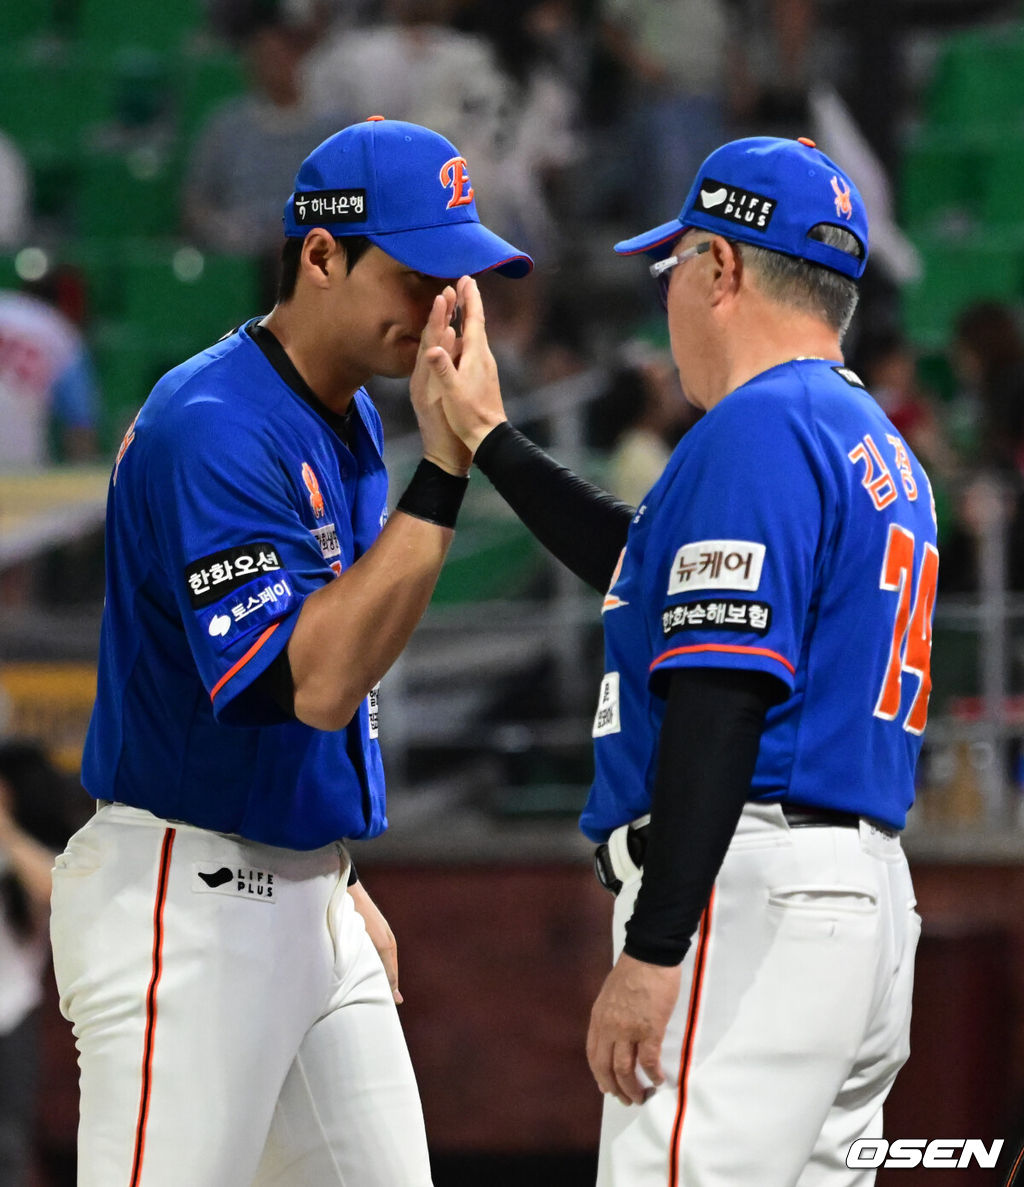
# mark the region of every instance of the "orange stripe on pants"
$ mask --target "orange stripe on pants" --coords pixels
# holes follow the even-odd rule
[[[678,1082],[678,1101],[670,1148],[669,1187],[679,1187],[679,1146],[687,1100],[687,1086],[701,1001],[703,982],[706,966],[714,899],[713,889],[700,921],[698,946],[695,955],[689,1006],[681,1054]]]
[[[166,900],[171,856],[176,830],[169,828],[165,830],[161,851],[156,897],[154,906],[152,973],[146,999],[146,1021],[139,1110],[131,1177],[129,1187],[139,1187],[143,1160],[152,1082],[152,1066],[156,1018],[156,994],[162,971],[163,947],[163,913]]]

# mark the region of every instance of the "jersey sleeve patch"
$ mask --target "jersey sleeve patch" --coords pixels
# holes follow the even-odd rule
[[[287,572],[278,572],[268,576],[263,576],[249,582],[199,613],[198,617],[203,629],[218,652],[224,652],[244,637],[284,617],[303,601],[295,591],[292,577]]]
[[[765,544],[738,540],[706,540],[686,544],[678,550],[671,565],[667,592],[669,596],[707,589],[720,589],[755,591],[759,588],[766,549]]]
[[[258,541],[246,545],[221,551],[196,560],[186,566],[184,576],[192,610],[200,610],[219,602],[228,594],[240,589],[262,575],[282,569],[277,549],[270,542]]]
[[[722,630],[765,635],[771,626],[772,610],[768,602],[737,599],[702,599],[687,604],[664,607],[661,618],[663,637],[667,639],[685,631],[702,630]]]
[[[612,670],[604,675],[599,693],[598,704],[592,729],[592,737],[597,738],[619,733],[621,729],[620,704],[620,673]]]

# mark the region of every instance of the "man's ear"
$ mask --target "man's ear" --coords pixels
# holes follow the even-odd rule
[[[330,280],[330,267],[336,266],[338,257],[344,255],[343,249],[329,232],[322,228],[314,228],[307,235],[303,245],[300,270],[316,287],[325,288]]]
[[[710,253],[713,265],[712,286],[712,303],[717,304],[723,300],[736,296],[740,290],[745,266],[739,247],[721,236],[716,236],[711,241],[712,245]]]

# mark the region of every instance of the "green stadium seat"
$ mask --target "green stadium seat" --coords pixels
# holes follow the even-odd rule
[[[0,6],[0,45],[9,45],[27,38],[43,36],[51,33],[54,28],[54,0],[6,0]]]
[[[76,202],[76,225],[80,234],[91,239],[119,239],[127,237],[173,237],[179,230],[180,162],[169,152],[149,145],[129,152],[94,151],[83,158]]]
[[[172,356],[173,344],[151,339],[129,325],[122,323],[106,323],[93,330],[89,337],[89,348],[96,370],[102,403],[102,412],[99,433],[103,449],[110,455],[116,449],[129,425],[155,383],[163,373],[187,356],[183,354]]]
[[[22,45],[0,49],[0,127],[18,143],[32,164],[37,159],[46,160],[61,154],[78,154],[85,129],[109,117],[112,97],[110,73],[104,63],[77,52],[38,53]]]
[[[62,248],[60,253],[61,259],[78,272],[84,286],[87,317],[92,320],[118,319],[123,305],[121,289],[122,285],[120,271],[119,244],[103,240],[93,240],[76,237]]]
[[[204,10],[202,0],[79,0],[75,33],[86,47],[96,47],[105,52],[116,46],[141,46],[164,51],[177,49],[204,26]]]
[[[1024,32],[1018,24],[1012,28],[971,31],[949,37],[939,57],[924,100],[924,119],[929,128],[954,128],[961,131],[991,129],[994,125],[1019,126],[1024,118]]]
[[[260,263],[247,257],[204,254],[192,247],[140,244],[124,248],[121,254],[122,318],[141,333],[154,339],[174,340],[176,362],[207,346],[248,318],[265,311],[260,308]]]
[[[242,62],[238,55],[225,51],[184,52],[178,59],[175,71],[175,90],[177,97],[177,123],[179,134],[190,144],[212,110],[228,99],[244,93],[247,89],[247,82]]]
[[[1004,137],[997,151],[993,152],[981,175],[981,213],[983,224],[988,228],[1024,228],[1024,133],[1016,138]]]
[[[434,605],[445,605],[521,596],[530,582],[543,567],[543,553],[528,530],[515,519],[480,519],[475,521],[470,517],[464,523],[460,518],[460,527],[435,589],[432,600]]]
[[[925,231],[950,222],[966,225],[979,222],[983,200],[982,178],[987,169],[993,150],[984,138],[959,136],[953,133],[938,132],[921,134],[909,144],[903,154],[898,188],[901,223],[907,228]]]
[[[1014,301],[1021,296],[1024,273],[1024,254],[1019,236],[980,233],[955,240],[939,237],[918,236],[914,242],[922,256],[923,277],[902,289],[903,321],[909,338],[920,350],[942,349],[948,342],[957,315],[971,303],[988,299]]]

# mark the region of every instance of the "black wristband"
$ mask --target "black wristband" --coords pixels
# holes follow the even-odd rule
[[[420,519],[447,528],[453,528],[468,484],[468,478],[450,474],[429,460],[422,458],[408,486],[398,502],[396,509]]]
[[[652,938],[640,937],[627,929],[624,952],[635,959],[643,962],[666,967],[673,967],[680,964],[684,958],[689,947],[689,942],[682,944],[668,942],[664,943]]]
[[[355,884],[359,881],[359,878],[355,863],[350,856],[350,866],[347,885],[351,886]]]

